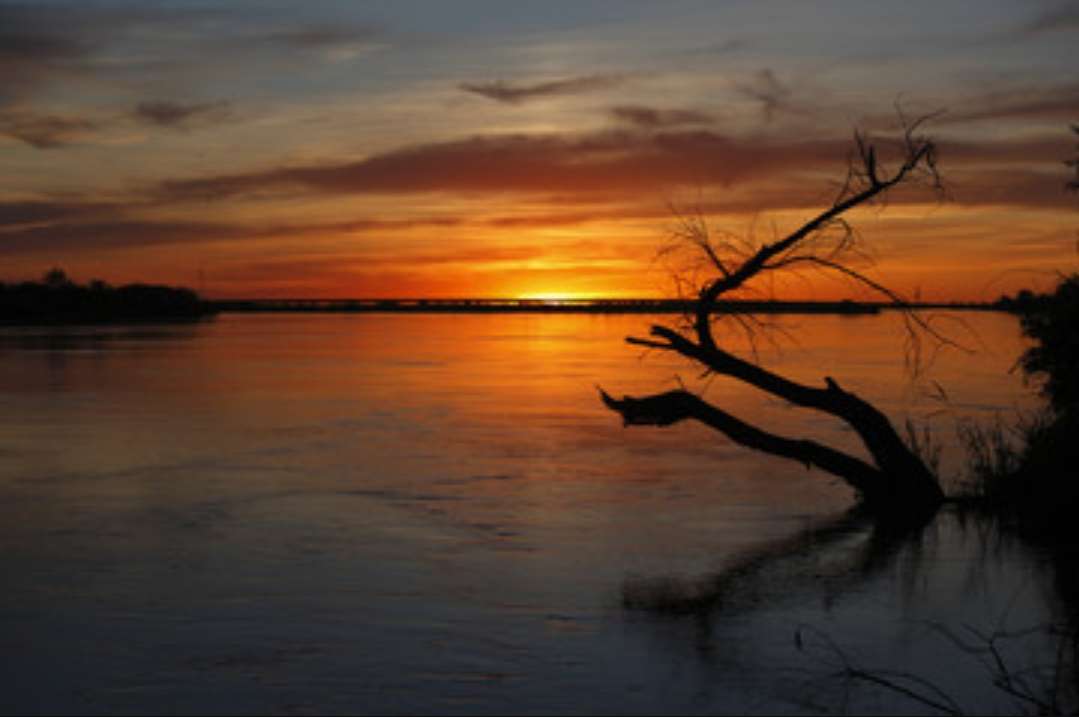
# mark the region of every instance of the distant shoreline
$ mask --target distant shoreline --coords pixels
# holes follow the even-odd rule
[[[514,298],[373,298],[327,299],[295,298],[261,299],[205,299],[189,288],[147,284],[132,284],[114,287],[96,279],[83,286],[72,282],[59,267],[47,272],[40,282],[0,283],[0,326],[113,324],[198,321],[223,313],[338,313],[451,314],[684,314],[696,312],[697,301],[682,299],[626,298],[568,299]],[[746,301],[717,301],[715,311],[736,314],[803,314],[870,315],[899,307],[885,302],[829,301]],[[906,306],[915,309],[998,311],[1014,310],[1016,302],[1003,299],[993,303],[914,303]]]
[[[234,300],[211,300],[207,302],[216,313],[455,313],[460,314],[499,313],[639,314],[684,313],[695,311],[696,302],[676,299],[374,299],[238,299]],[[898,308],[893,303],[845,301],[718,301],[718,308],[731,313],[871,315],[885,310]],[[972,311],[1005,311],[997,304],[968,303],[916,303],[908,306],[914,309],[938,309]]]
[[[0,325],[9,326],[116,324],[161,322],[183,322],[200,320],[216,312],[212,305],[187,288],[137,283],[115,287],[97,279],[83,286],[71,281],[63,270],[56,267],[45,274],[39,282],[26,281],[13,284],[0,283]]]

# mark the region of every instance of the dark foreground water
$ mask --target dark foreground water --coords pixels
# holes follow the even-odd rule
[[[625,429],[596,399],[596,383],[619,395],[700,383],[692,366],[623,345],[622,336],[647,329],[647,316],[226,315],[203,325],[0,330],[0,653],[4,660],[0,713],[422,712],[426,713],[927,711],[895,692],[835,677],[844,666],[907,672],[928,680],[968,711],[1015,712],[1016,702],[991,685],[991,669],[947,636],[997,633],[1003,656],[1018,669],[1053,663],[1054,637],[1041,629],[1062,617],[1051,563],[990,527],[944,512],[921,531],[897,541],[842,517],[851,492],[822,473],[739,449],[697,425]],[[906,415],[931,423],[944,446],[944,474],[958,469],[953,426],[962,417],[1011,419],[1034,400],[1009,368],[1022,347],[1014,319],[1001,315],[964,315],[982,343],[979,354],[944,353],[919,382],[904,373],[900,324],[889,316],[779,318],[801,343],[761,349],[761,359],[807,381],[830,375],[886,408],[900,422]],[[735,384],[714,380],[706,394],[733,412],[789,433],[852,446],[850,434],[824,417],[792,409]],[[707,595],[697,613],[673,614],[623,607],[623,598],[654,606],[656,595]]]

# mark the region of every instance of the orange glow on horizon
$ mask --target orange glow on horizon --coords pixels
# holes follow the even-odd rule
[[[561,291],[541,291],[537,292],[528,292],[520,293],[513,297],[520,300],[554,302],[588,301],[605,299],[624,298],[620,292],[583,292]]]

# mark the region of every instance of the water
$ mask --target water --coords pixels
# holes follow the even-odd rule
[[[1051,564],[1019,544],[945,512],[916,537],[882,550],[864,524],[828,529],[851,503],[851,491],[822,473],[740,449],[699,425],[626,429],[597,399],[597,383],[616,395],[665,390],[685,381],[733,413],[781,432],[857,449],[850,432],[818,415],[786,407],[736,383],[700,380],[692,365],[623,344],[624,335],[647,331],[648,317],[569,315],[284,315],[227,315],[200,325],[0,330],[0,641],[6,661],[0,711],[65,713],[406,712],[442,713],[811,711],[825,709],[926,710],[886,690],[852,689],[832,676],[839,661],[912,671],[939,684],[968,709],[1010,711],[1015,704],[989,686],[987,668],[942,637],[940,629],[1020,629],[1059,619]],[[903,369],[901,324],[889,314],[877,317],[817,316],[779,319],[799,342],[760,346],[760,360],[804,381],[819,382],[828,374],[892,414],[930,422],[943,445],[943,471],[951,476],[960,464],[951,427],[959,417],[1013,416],[1037,403],[1010,368],[1023,346],[1014,318],[993,314],[963,315],[983,345],[978,353],[944,352],[917,382]],[[623,596],[665,584],[694,589],[733,569],[737,575],[721,606],[688,618],[623,608]],[[1026,666],[1048,660],[1052,638],[1039,632],[1005,641],[1009,659]]]

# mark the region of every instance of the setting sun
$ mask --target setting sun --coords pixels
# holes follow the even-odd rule
[[[535,301],[542,301],[555,303],[560,302],[583,301],[609,297],[595,294],[567,292],[551,292],[528,292],[517,295],[515,298],[522,300]]]

